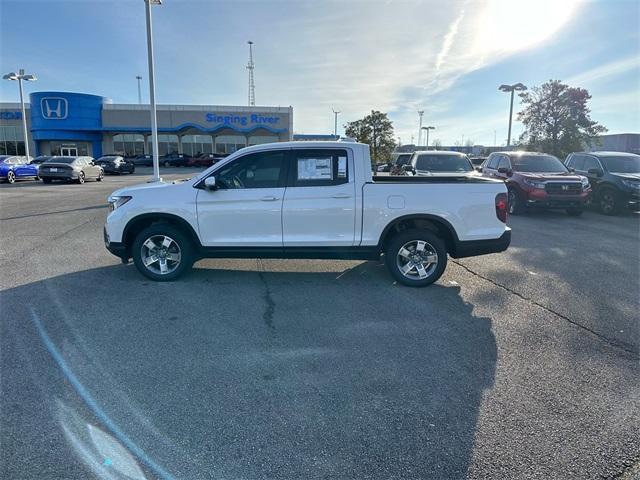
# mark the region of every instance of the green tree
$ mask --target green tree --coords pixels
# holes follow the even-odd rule
[[[590,110],[586,104],[592,98],[586,89],[571,87],[558,80],[550,80],[542,85],[534,87],[529,91],[520,93],[521,101],[525,106],[523,110],[518,113],[518,120],[524,124],[525,129],[520,138],[518,143],[530,150],[536,150],[554,154],[560,158],[564,158],[568,153],[581,150],[597,141],[596,136],[608,130],[590,118]]]
[[[387,114],[379,111],[372,110],[371,113],[360,120],[349,122],[345,125],[345,135],[355,138],[358,142],[370,144],[372,164],[384,163],[390,161],[392,153],[396,145],[394,135],[393,124],[388,118]]]

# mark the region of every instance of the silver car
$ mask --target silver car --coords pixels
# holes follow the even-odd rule
[[[55,156],[40,165],[38,176],[42,179],[44,183],[50,183],[54,180],[71,181],[75,181],[81,185],[87,180],[91,180],[101,181],[104,177],[104,171],[102,167],[96,165],[92,157],[86,156],[80,156],[76,157],[68,156]]]

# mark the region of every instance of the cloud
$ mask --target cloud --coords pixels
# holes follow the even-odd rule
[[[640,57],[637,55],[631,55],[631,56],[604,64],[568,78],[564,82],[573,86],[591,86],[609,78],[618,76],[635,70],[637,76],[640,76]]]
[[[450,50],[456,35],[458,31],[459,25],[464,17],[465,13],[464,9],[460,14],[450,26],[448,31],[444,38],[442,48],[439,53],[437,57],[435,67],[438,72]]]

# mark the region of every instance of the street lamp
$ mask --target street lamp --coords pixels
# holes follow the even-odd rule
[[[158,137],[157,132],[157,120],[155,96],[154,75],[154,63],[152,37],[152,24],[151,5],[161,5],[163,0],[144,0],[146,8],[146,22],[147,42],[148,54],[149,76],[150,109],[151,119],[152,146],[153,162],[153,173],[152,182],[157,182],[162,181],[159,171]]]
[[[427,150],[429,150],[429,130],[435,129],[437,127],[431,126],[427,126],[425,127],[421,127],[421,130],[426,130],[426,142]]]
[[[2,79],[18,81],[19,85],[20,98],[21,110],[23,129],[25,148],[25,152],[28,162],[29,160],[30,153],[29,150],[29,143],[26,119],[26,114],[25,110],[23,88],[22,81],[36,81],[37,79],[35,75],[29,74],[25,74],[24,69],[19,69],[18,75],[14,72],[9,73],[4,75]]]
[[[340,115],[341,111],[337,111],[332,109],[332,110],[334,114],[334,136],[336,140],[338,139],[337,136],[337,118],[339,113]]]
[[[142,76],[138,75],[136,77],[137,81],[138,91],[138,103],[140,104],[142,103],[141,88],[141,84]]]
[[[423,118],[424,110],[420,110],[417,112],[419,116],[419,123],[418,138],[417,142],[418,146],[420,145],[421,137],[422,124]]]
[[[513,100],[515,91],[523,91],[527,89],[525,85],[521,83],[515,83],[517,84],[510,85],[504,84],[500,85],[499,90],[506,92],[510,92],[510,102],[509,123],[508,132],[507,147],[511,146],[510,145],[511,133],[512,122]]]

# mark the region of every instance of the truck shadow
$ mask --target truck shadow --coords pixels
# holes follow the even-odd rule
[[[119,434],[97,419],[107,418],[132,442],[144,446],[146,456],[179,478],[464,478],[473,454],[475,432],[484,391],[493,386],[497,347],[489,319],[473,315],[473,306],[461,298],[459,288],[434,285],[424,290],[393,286],[379,263],[358,263],[343,272],[329,271],[328,263],[313,263],[310,272],[292,263],[292,271],[275,271],[266,263],[259,272],[254,269],[199,268],[181,282],[160,284],[143,280],[131,266],[110,266],[55,277],[0,292],[2,319],[2,403],[9,406],[0,412],[4,438],[21,438],[21,442],[6,442],[0,476],[7,478],[27,477],[45,464],[69,477],[83,477],[82,464],[70,451],[56,416],[55,398],[64,400],[65,409],[119,438]],[[50,351],[55,347],[69,370],[63,373]],[[158,473],[138,455],[138,460],[154,477]],[[96,401],[88,405],[77,384]],[[67,380],[72,371],[78,384]]]

